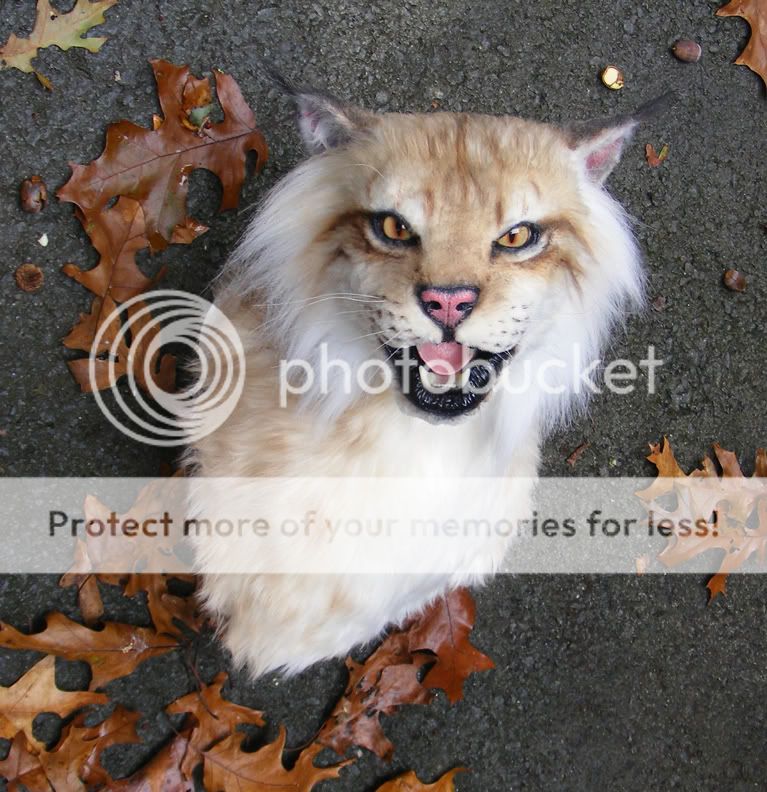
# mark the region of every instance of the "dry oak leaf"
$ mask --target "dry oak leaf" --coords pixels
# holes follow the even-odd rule
[[[165,266],[151,279],[138,268],[136,253],[149,246],[145,231],[144,213],[139,202],[122,196],[112,208],[101,210],[76,210],[76,215],[100,256],[99,264],[88,270],[82,270],[73,263],[66,264],[61,270],[96,295],[88,314],[83,314],[63,341],[67,348],[99,355],[118,353],[113,377],[115,381],[132,369],[140,386],[146,389],[145,362],[150,371],[156,372],[154,380],[163,390],[172,391],[175,384],[175,357],[165,354],[146,362],[146,344],[138,345],[136,351],[123,342],[114,350],[113,345],[120,327],[116,321],[104,327],[117,305],[149,291],[163,278],[166,271]],[[188,223],[175,229],[172,242],[186,244],[207,231],[207,227],[188,218]],[[69,367],[82,389],[88,392],[91,388],[87,360],[70,361]],[[101,388],[110,386],[108,362],[96,359],[95,363],[96,379]],[[134,316],[147,305],[141,302],[129,310]],[[93,347],[100,329],[99,346]]]
[[[64,719],[80,708],[93,704],[104,704],[109,701],[104,694],[84,691],[66,692],[57,688],[55,682],[55,656],[49,655],[38,662],[10,687],[0,687],[0,712],[4,718],[0,725],[0,738],[13,739],[18,731],[23,731],[28,740],[34,745],[39,744],[32,732],[32,722],[40,712],[52,712]],[[9,725],[13,727],[12,731],[8,731]]]
[[[180,732],[166,745],[145,765],[129,777],[118,781],[110,781],[107,788],[111,792],[193,792],[195,786],[184,779],[181,770],[181,763],[188,750],[189,732]]]
[[[150,657],[163,654],[179,646],[173,639],[159,637],[155,630],[107,621],[102,630],[94,630],[71,620],[61,613],[54,612],[46,616],[46,628],[40,633],[25,634],[0,621],[0,646],[5,648],[41,651],[70,660],[86,661],[90,666],[92,674],[90,689],[97,689],[112,680],[132,673],[139,664]]]
[[[161,331],[161,324],[152,316],[150,304],[142,300],[131,304],[125,311],[130,329],[130,337],[120,323],[119,314],[113,313],[117,307],[110,297],[103,300],[96,298],[92,304],[90,313],[81,315],[79,321],[62,342],[67,348],[88,351],[98,357],[88,357],[67,361],[68,368],[83,392],[113,388],[119,380],[130,372],[138,386],[148,392],[150,382],[165,392],[175,391],[176,373],[176,357],[156,347],[149,357],[149,351],[154,340]],[[89,334],[97,335],[99,322],[107,325],[100,337],[98,345],[87,346]],[[132,340],[140,336],[140,341],[128,344],[129,336]],[[91,361],[93,365],[93,376],[91,376]],[[100,354],[101,347],[107,347]]]
[[[104,612],[104,608],[97,576],[93,574],[81,574],[67,573],[59,580],[59,586],[65,588],[73,585],[77,585],[77,594],[78,604],[84,623],[90,627],[96,626],[101,620]],[[78,544],[78,550],[82,545]]]
[[[135,726],[141,715],[118,706],[108,718],[95,726],[85,726],[85,716],[81,714],[65,726],[58,744],[52,751],[45,751],[40,754],[40,760],[53,789],[74,792],[98,786],[110,786],[111,778],[101,764],[101,755],[105,749],[113,745],[140,743]]]
[[[174,621],[179,621],[194,632],[199,632],[205,621],[197,600],[193,595],[182,597],[170,593],[167,587],[168,579],[176,576],[161,574],[148,574],[142,573],[130,575],[124,590],[124,595],[130,597],[145,591],[147,598],[147,606],[157,633],[178,636],[184,635]]]
[[[767,87],[767,3],[763,0],[733,0],[717,10],[716,14],[721,17],[734,16],[739,16],[746,20],[751,28],[751,36],[747,46],[735,61],[736,64],[746,66],[759,75]]]
[[[141,488],[129,509],[119,514],[92,495],[85,496],[83,507],[85,522],[104,525],[107,529],[90,533],[76,545],[73,563],[67,574],[87,574],[97,569],[102,582],[125,582],[133,570],[139,568],[154,571],[184,574],[189,572],[189,564],[179,560],[174,550],[183,538],[182,521],[185,507],[183,486],[176,486],[178,477],[153,479]],[[137,536],[144,531],[139,526],[145,526],[148,532],[141,536],[147,541],[136,541]]]
[[[76,209],[76,215],[100,256],[98,264],[89,270],[83,271],[73,264],[66,264],[62,271],[102,299],[108,297],[119,304],[152,288],[162,276],[162,272],[155,278],[150,278],[143,274],[136,263],[136,252],[148,247],[143,211],[139,202],[122,196],[111,209],[100,211]]]
[[[376,792],[454,792],[455,788],[454,782],[454,778],[457,773],[465,771],[467,768],[459,767],[449,771],[432,784],[425,784],[420,781],[414,771],[410,771],[387,782],[378,788]]]
[[[659,152],[656,151],[653,145],[648,143],[645,147],[646,160],[649,166],[653,168],[659,167],[667,158],[669,153],[669,146],[665,143]]]
[[[314,765],[314,760],[324,747],[316,742],[301,751],[294,766],[289,770],[283,765],[282,758],[285,749],[286,735],[285,727],[281,725],[279,735],[275,741],[252,753],[246,753],[240,749],[246,734],[236,733],[219,742],[203,754],[204,764],[203,776],[206,792],[308,792],[323,780],[337,778],[341,769],[352,761],[343,761],[328,767],[318,767]]]
[[[434,659],[429,655],[423,654],[415,656],[410,651],[408,633],[400,631],[389,635],[380,646],[362,665],[349,658],[345,661],[350,674],[347,687],[320,731],[316,741],[342,755],[353,745],[366,748],[388,762],[393,754],[394,746],[384,734],[380,720],[380,715],[390,715],[406,704],[426,704],[432,700],[432,693],[420,683],[419,677],[422,667]]]
[[[63,50],[67,50],[74,47],[87,49],[92,52],[98,52],[106,40],[106,37],[84,37],[89,30],[105,21],[104,14],[107,10],[116,4],[117,0],[78,0],[73,8],[68,12],[62,13],[51,6],[49,0],[38,0],[34,28],[29,38],[19,38],[12,34],[6,43],[0,49],[0,68],[12,67],[24,72],[37,74],[42,84],[51,87],[46,78],[38,73],[32,65],[32,59],[36,57],[39,49],[55,46]]]
[[[157,633],[175,636],[182,635],[174,620],[178,620],[197,633],[206,620],[192,594],[183,597],[172,594],[167,590],[167,582],[170,577],[177,579],[189,578],[189,583],[195,583],[193,576],[159,574],[155,575],[134,573],[129,575],[96,573],[88,574],[66,573],[59,582],[60,587],[78,586],[78,604],[85,624],[91,627],[98,625],[103,615],[103,604],[98,582],[121,587],[125,596],[132,597],[142,592],[146,593],[148,609]]]
[[[653,513],[655,519],[668,519],[672,525],[681,528],[681,520],[687,520],[696,527],[702,519],[709,527],[704,533],[697,530],[682,534],[676,529],[668,539],[668,543],[658,557],[666,566],[675,566],[710,550],[720,550],[723,554],[718,571],[707,583],[710,604],[719,594],[726,593],[727,576],[738,569],[755,553],[763,563],[767,555],[767,454],[764,449],[757,449],[754,477],[744,478],[736,455],[715,443],[713,447],[719,469],[708,456],[704,456],[701,467],[686,475],[676,460],[668,440],[664,438],[662,444],[651,444],[651,454],[646,458],[658,467],[658,476],[649,487],[636,494]],[[671,511],[663,509],[658,500],[672,492],[677,495],[675,509]],[[726,485],[733,478],[737,483],[737,489]],[[708,519],[713,513],[717,517],[714,523]],[[692,486],[685,486],[685,480],[692,481]],[[701,486],[693,486],[697,480]]]
[[[30,744],[21,731],[16,734],[11,743],[10,749],[6,759],[0,761],[0,776],[6,779],[8,792],[20,792],[22,786],[29,792],[50,792],[51,786],[42,767],[37,751]]]
[[[432,700],[431,688],[442,688],[452,703],[461,699],[464,680],[473,672],[493,668],[493,662],[468,642],[475,615],[475,607],[468,589],[457,589],[437,600],[422,614],[400,630],[389,635],[375,652],[362,665],[349,658],[345,661],[350,674],[345,693],[339,700],[320,731],[317,740],[342,755],[353,745],[366,748],[385,760],[390,760],[394,747],[383,732],[379,716],[392,714],[401,706],[407,704],[426,704]],[[431,666],[422,682],[422,671],[425,666]]]
[[[431,651],[436,655],[436,663],[427,673],[423,683],[427,688],[439,688],[445,691],[451,704],[463,698],[463,684],[471,673],[493,669],[494,662],[470,643],[469,636],[473,628],[476,615],[475,603],[468,589],[462,588],[453,590],[434,601],[409,629],[409,647],[412,652]]]
[[[257,127],[255,118],[232,77],[219,71],[215,72],[217,96],[225,117],[221,122],[206,125],[197,132],[184,125],[189,105],[185,105],[184,91],[190,80],[195,81],[187,66],[178,66],[162,60],[152,60],[151,64],[155,75],[163,117],[155,129],[147,129],[124,120],[108,127],[105,148],[100,157],[86,166],[73,164],[71,178],[58,193],[59,199],[75,203],[85,213],[103,209],[115,196],[126,196],[139,202],[144,210],[147,237],[152,251],[164,249],[173,239],[174,229],[190,225],[186,207],[190,173],[196,169],[205,168],[218,176],[223,186],[221,210],[236,208],[245,175],[246,154],[250,151],[256,151],[258,169],[262,168],[267,156],[266,142]]]
[[[191,780],[194,769],[202,760],[202,753],[224,738],[230,736],[239,724],[248,724],[259,726],[265,725],[261,712],[236,704],[222,697],[221,690],[227,678],[226,673],[221,672],[214,679],[211,684],[178,699],[166,708],[168,714],[187,714],[184,730],[189,731],[189,749],[184,756],[181,765],[181,771],[185,778]]]

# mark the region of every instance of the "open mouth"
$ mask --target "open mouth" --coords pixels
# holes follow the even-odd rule
[[[386,347],[386,353],[394,366],[403,394],[409,402],[421,410],[434,416],[448,418],[468,413],[478,407],[492,389],[506,361],[514,355],[514,348],[494,353],[468,347],[456,342],[447,342],[439,344],[424,344],[402,348]]]

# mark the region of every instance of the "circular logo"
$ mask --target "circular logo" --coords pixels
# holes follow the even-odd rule
[[[159,290],[137,296],[119,305],[101,325],[92,344],[89,362],[89,382],[99,407],[112,424],[127,436],[146,444],[165,447],[191,443],[211,433],[227,419],[237,405],[244,386],[245,368],[244,350],[237,330],[219,308],[197,295],[176,290]],[[194,382],[186,389],[170,392],[160,385],[163,357],[169,347],[191,349],[192,359],[185,369],[194,375]],[[135,403],[129,404],[115,384],[125,375]],[[112,407],[106,403],[103,393],[104,388],[111,388],[116,404]]]

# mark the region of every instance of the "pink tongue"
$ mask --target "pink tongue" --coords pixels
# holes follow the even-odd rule
[[[417,346],[417,352],[429,368],[437,374],[450,375],[457,373],[474,358],[475,352],[469,348],[457,342],[447,342],[439,344],[422,344]]]

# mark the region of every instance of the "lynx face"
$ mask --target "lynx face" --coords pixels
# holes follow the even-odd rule
[[[504,366],[549,315],[561,310],[570,290],[578,290],[580,267],[589,265],[588,229],[583,227],[588,215],[579,186],[578,162],[561,135],[551,128],[518,120],[442,113],[434,116],[381,116],[367,137],[349,150],[349,156],[367,165],[354,185],[354,209],[339,218],[327,236],[335,242],[341,259],[332,266],[332,276],[346,282],[348,289],[380,299],[355,319],[394,367],[402,394],[418,409],[433,417],[450,418],[475,409],[491,392]]]
[[[349,362],[379,357],[393,367],[402,406],[431,422],[469,414],[496,393],[505,375],[514,376],[515,364],[578,342],[597,349],[623,303],[640,296],[642,279],[637,252],[622,209],[603,189],[603,182],[619,159],[623,145],[647,108],[633,117],[565,129],[509,117],[445,113],[419,114],[372,114],[321,95],[294,91],[299,109],[299,126],[312,157],[288,175],[271,195],[234,258],[231,290],[257,291],[267,297],[267,323],[275,343],[285,354],[310,360],[324,341]],[[353,399],[330,393],[331,414],[340,414]]]

